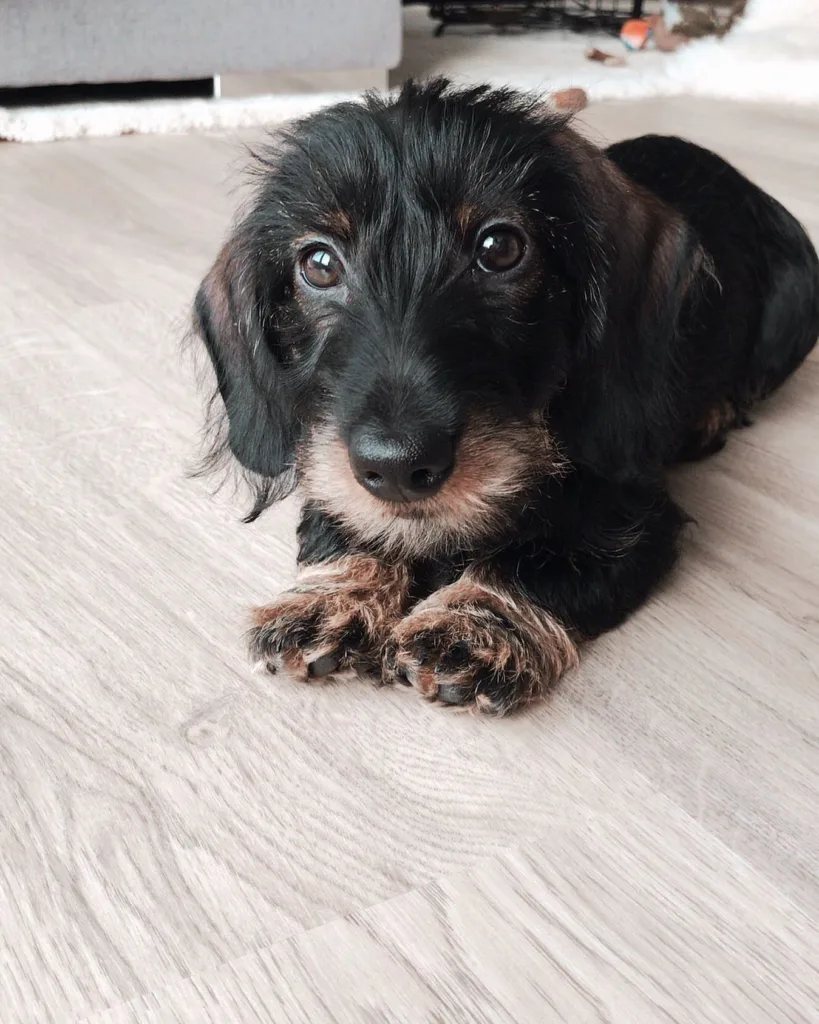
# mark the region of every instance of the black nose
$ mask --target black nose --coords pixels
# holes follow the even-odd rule
[[[454,454],[453,439],[444,432],[414,434],[396,438],[370,428],[360,428],[352,434],[349,445],[350,462],[357,479],[370,493],[384,500],[402,502],[416,501],[433,495],[440,489],[452,470]]]

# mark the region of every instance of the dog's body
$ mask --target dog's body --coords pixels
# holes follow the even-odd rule
[[[474,89],[459,93],[435,82],[407,85],[397,99],[342,105],[303,121],[261,160],[262,178],[254,206],[225,247],[197,296],[195,323],[213,361],[228,427],[224,445],[250,473],[258,497],[252,516],[296,486],[304,497],[298,586],[258,613],[251,646],[261,661],[305,677],[361,668],[384,680],[413,683],[428,697],[502,713],[542,690],[576,660],[576,642],[614,627],[639,606],[674,563],[684,516],[666,493],[666,466],[717,451],[754,402],[770,393],[800,364],[819,336],[819,263],[804,230],[784,209],[717,156],[678,139],[646,136],[599,151],[572,131],[565,118],[515,94]]]
[[[778,387],[798,367],[817,339],[817,281],[816,254],[801,225],[778,203],[715,154],[676,138],[648,136],[610,146],[606,154],[630,178],[681,213],[708,255],[714,276],[709,286],[714,294],[691,306],[678,325],[679,370],[685,375],[688,404],[674,411],[676,424],[694,429],[681,439],[673,460],[710,454],[722,448],[728,428],[744,424],[747,409]]]

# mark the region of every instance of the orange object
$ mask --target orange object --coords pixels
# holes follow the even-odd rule
[[[629,50],[640,50],[644,48],[651,34],[651,27],[648,21],[644,19],[634,19],[626,22],[621,29],[620,36],[621,40]]]

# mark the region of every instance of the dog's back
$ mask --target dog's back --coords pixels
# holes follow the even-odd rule
[[[693,350],[688,364],[698,380],[707,383],[717,410],[713,424],[705,426],[703,442],[718,449],[725,429],[742,422],[747,406],[771,393],[799,366],[819,338],[819,259],[803,227],[785,208],[716,154],[679,138],[649,135],[612,145],[605,153],[627,176],[679,211],[696,231],[715,275],[683,330]],[[697,454],[709,453],[702,447]]]

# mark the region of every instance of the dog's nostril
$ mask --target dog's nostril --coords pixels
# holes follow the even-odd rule
[[[428,490],[435,486],[436,479],[440,474],[434,472],[428,469],[415,470],[411,475],[410,480],[413,490],[423,491]]]

